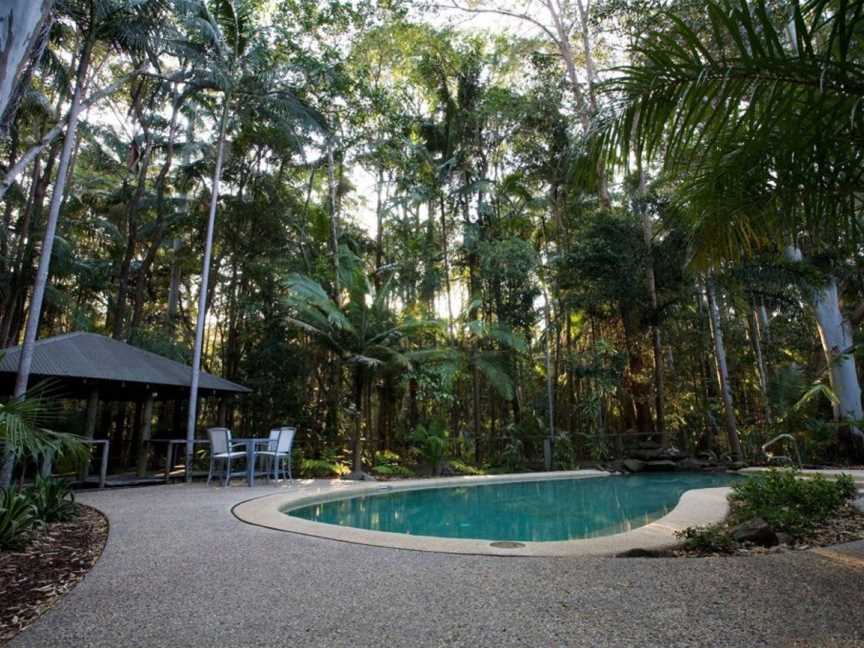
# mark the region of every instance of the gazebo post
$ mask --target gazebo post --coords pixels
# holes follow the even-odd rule
[[[152,391],[149,391],[143,404],[142,410],[141,425],[137,440],[138,441],[136,467],[136,473],[138,477],[144,477],[146,473],[147,463],[149,452],[149,442],[151,437],[153,408],[155,395]]]
[[[218,401],[217,419],[219,427],[226,427],[227,417],[227,402],[225,397],[221,396]]]
[[[85,425],[85,437],[90,440],[94,439],[95,434],[99,403],[99,390],[97,384],[91,387],[88,395]],[[89,472],[90,457],[89,451],[79,477],[81,481],[85,481]]]

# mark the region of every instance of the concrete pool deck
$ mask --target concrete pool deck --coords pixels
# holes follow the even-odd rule
[[[727,496],[729,488],[709,488],[686,491],[670,514],[626,532],[594,538],[560,541],[510,543],[503,547],[489,540],[460,539],[402,534],[320,523],[288,515],[282,511],[330,500],[400,491],[488,484],[611,477],[610,473],[598,469],[555,472],[407,480],[395,482],[353,482],[322,485],[313,493],[301,490],[281,492],[243,502],[234,507],[233,514],[242,521],[266,528],[352,543],[418,551],[481,555],[535,557],[613,555],[632,549],[662,549],[677,545],[675,532],[691,526],[702,526],[724,520],[728,512]]]
[[[252,497],[295,490],[313,493],[328,482],[302,482],[294,485],[222,488],[193,484],[79,493],[78,500],[104,511],[112,524],[106,549],[93,570],[49,612],[10,643],[15,647],[94,647],[131,648],[211,646],[252,647],[305,646],[435,646],[712,647],[861,646],[864,639],[861,611],[864,606],[864,542],[834,548],[824,554],[804,551],[745,557],[689,559],[555,558],[526,559],[404,551],[352,544],[265,529],[240,522],[230,512],[235,505]]]

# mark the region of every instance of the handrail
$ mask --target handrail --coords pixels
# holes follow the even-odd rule
[[[791,440],[794,448],[797,461],[797,465],[800,469],[802,463],[797,441],[793,435],[786,433],[778,435],[761,446],[761,449],[764,454],[770,458],[767,449],[773,445],[784,439],[788,439]]]

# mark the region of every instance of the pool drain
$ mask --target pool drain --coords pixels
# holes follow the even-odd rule
[[[506,549],[513,549],[524,548],[525,546],[523,543],[510,541],[497,541],[490,544],[491,547]]]

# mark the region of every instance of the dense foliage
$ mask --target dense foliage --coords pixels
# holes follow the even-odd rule
[[[26,342],[29,318],[40,338],[80,329],[98,332],[188,363],[199,340],[202,367],[254,390],[229,405],[226,422],[238,434],[261,434],[275,424],[297,425],[296,474],[330,476],[363,469],[390,476],[451,466],[520,469],[607,460],[650,442],[732,459],[764,460],[761,445],[782,432],[794,435],[805,461],[850,461],[861,438],[857,330],[864,316],[861,246],[862,2],[845,0],[665,2],[535,0],[528,15],[506,0],[431,5],[395,0],[56,0],[45,40],[19,84],[19,101],[0,143],[0,347]],[[114,468],[132,467],[141,407],[106,401],[99,414],[97,436],[111,438]],[[186,402],[158,402],[155,435],[185,436]],[[66,431],[84,430],[80,404],[67,403]],[[198,427],[217,420],[217,404],[202,400]]]

